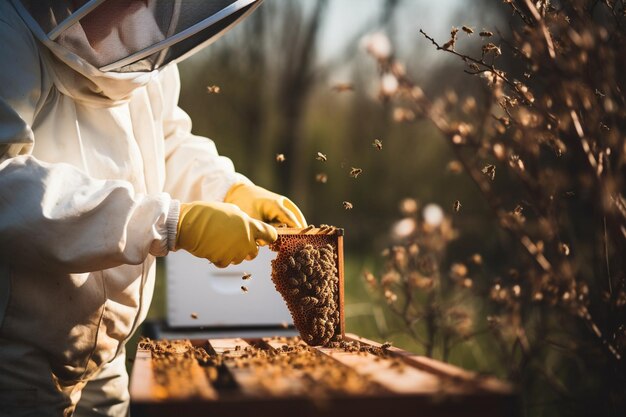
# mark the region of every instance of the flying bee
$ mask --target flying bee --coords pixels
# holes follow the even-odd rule
[[[461,201],[456,200],[453,205],[453,207],[454,211],[458,213],[460,210],[462,206],[460,202]]]
[[[220,87],[216,85],[210,85],[212,86],[207,86],[207,93],[212,94],[219,94],[221,91]]]
[[[354,91],[354,87],[352,84],[348,83],[336,83],[332,88],[332,90],[339,93],[346,92]]]
[[[277,162],[281,163],[285,161],[286,159],[284,154],[280,153],[278,155],[277,153],[275,158]]]
[[[492,37],[493,35],[494,34],[490,31],[484,30],[479,33],[479,36],[484,37]]]
[[[353,209],[353,204],[347,201],[343,201],[343,205],[344,209],[349,210]]]
[[[473,34],[474,32],[474,30],[470,27],[466,26],[462,26],[462,30],[469,35]]]
[[[242,293],[246,293],[248,292],[248,288],[247,287],[242,285],[241,287]]]
[[[496,172],[496,168],[494,165],[490,164],[488,164],[480,171],[493,181],[495,178]]]
[[[501,48],[490,42],[490,43],[483,45],[482,50],[483,52],[483,56],[489,53],[493,53],[495,56],[499,56],[503,54],[502,53]]]
[[[198,318],[198,314],[194,312],[193,311],[190,315],[191,318],[195,320],[196,319]]]
[[[242,280],[248,280],[253,276],[249,273],[244,273],[243,277],[242,275]]]
[[[378,150],[382,150],[383,146],[383,144],[381,140],[377,139],[375,139],[372,144],[372,146],[376,148]]]
[[[352,167],[349,174],[350,176],[351,177],[356,179],[362,172],[362,169],[358,168]]]
[[[326,173],[318,173],[315,178],[317,182],[324,184],[327,183],[328,179],[328,177]]]
[[[324,154],[320,152],[317,152],[316,160],[317,159],[319,161],[326,162],[327,160],[327,156]]]

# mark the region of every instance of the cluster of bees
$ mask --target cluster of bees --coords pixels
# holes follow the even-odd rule
[[[282,235],[272,248],[280,253],[272,263],[272,278],[276,288],[285,300],[294,320],[294,324],[299,331],[304,341],[311,345],[325,345],[332,341],[338,330],[340,321],[339,312],[339,300],[337,260],[336,249],[330,242],[327,236],[311,235],[310,239],[322,239],[321,244],[302,243],[300,239],[287,235]]]

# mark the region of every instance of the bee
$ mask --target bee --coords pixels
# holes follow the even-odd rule
[[[460,210],[462,206],[460,202],[461,201],[456,200],[453,205],[453,207],[454,211],[458,213]]]
[[[242,275],[242,280],[248,280],[253,276],[249,273],[244,273],[243,277]]]
[[[319,161],[326,162],[327,160],[327,156],[324,154],[320,152],[317,152],[316,160],[317,159]]]
[[[562,254],[566,256],[569,256],[570,252],[570,248],[567,244],[563,243],[560,243],[559,245],[559,249]]]
[[[288,259],[289,264],[292,268],[296,267],[296,262],[293,256],[290,256]]]
[[[278,153],[275,158],[277,162],[281,163],[285,161],[286,159],[284,154],[280,153]]]
[[[248,288],[247,287],[242,285],[241,287],[242,293],[246,293],[248,292]]]
[[[352,203],[347,201],[343,201],[343,205],[344,209],[349,210],[353,209],[353,205]]]
[[[466,26],[462,26],[462,30],[469,35],[473,34],[474,32],[474,30],[470,27]]]
[[[318,173],[315,178],[317,182],[324,184],[327,183],[328,179],[328,178],[327,174],[323,173]]]
[[[196,312],[192,312],[190,315],[191,318],[194,319],[194,320],[198,318],[198,314]]]
[[[490,164],[488,164],[481,170],[483,174],[484,174],[488,177],[493,181],[495,178],[496,172],[496,168],[494,165]]]
[[[479,36],[484,37],[492,37],[493,35],[494,34],[490,31],[484,30],[479,33]]]
[[[332,88],[332,90],[339,93],[346,92],[354,91],[354,87],[352,84],[348,83],[336,83]]]
[[[356,178],[362,173],[362,169],[358,168],[352,167],[349,174],[351,178]]]
[[[298,295],[299,293],[299,289],[297,288],[292,288],[294,289],[287,290],[288,294],[292,296]]]
[[[490,42],[491,43],[488,43],[482,47],[483,56],[491,52],[493,52],[495,56],[499,56],[503,54],[502,53],[500,47],[499,47],[494,44]]]
[[[383,146],[383,144],[381,140],[377,139],[375,139],[372,144],[372,146],[376,148],[378,150],[382,150]]]
[[[207,86],[207,93],[212,94],[219,94],[221,91],[220,87],[216,85],[210,85],[212,86]]]
[[[524,209],[521,205],[517,205],[513,211],[513,214],[516,216],[521,217],[523,215],[523,211]]]
[[[241,349],[241,345],[236,345],[234,350],[236,351],[240,351]]]

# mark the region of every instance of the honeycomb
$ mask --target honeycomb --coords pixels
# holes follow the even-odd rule
[[[326,345],[341,335],[340,324],[339,297],[338,259],[337,250],[337,236],[330,234],[280,234],[278,240],[270,246],[272,250],[278,252],[277,258],[272,261],[272,279],[276,288],[286,302],[292,316],[295,325],[304,341],[310,345]]]

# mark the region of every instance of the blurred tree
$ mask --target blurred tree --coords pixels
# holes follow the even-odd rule
[[[302,3],[290,2],[284,5],[278,27],[281,35],[282,53],[279,59],[282,65],[276,68],[279,81],[277,91],[277,106],[276,111],[279,118],[276,128],[275,136],[278,141],[280,148],[288,157],[285,163],[288,174],[280,178],[281,188],[299,201],[305,201],[307,194],[306,170],[302,169],[310,158],[306,151],[302,125],[306,103],[316,80],[315,60],[317,48],[318,33],[328,4],[327,0],[317,1],[311,14],[306,16]]]

